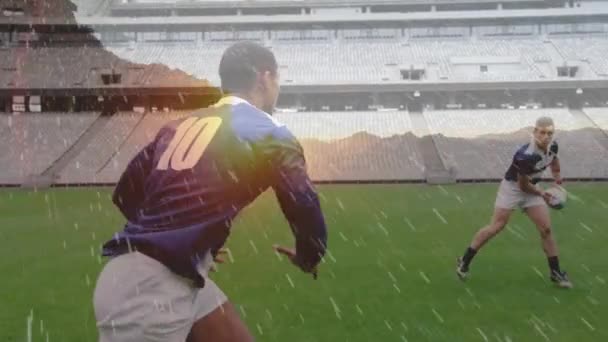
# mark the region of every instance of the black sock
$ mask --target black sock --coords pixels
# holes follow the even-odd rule
[[[470,247],[468,247],[464,254],[463,259],[462,257],[463,264],[463,268],[466,270],[468,270],[469,266],[470,263],[477,252],[476,250]]]
[[[561,273],[561,269],[560,271],[558,256],[551,256],[553,257],[548,257],[548,261],[549,267],[552,272],[554,271],[560,273]]]

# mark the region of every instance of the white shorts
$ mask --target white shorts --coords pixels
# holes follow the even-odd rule
[[[523,192],[519,187],[517,182],[510,181],[503,179],[500,184],[495,204],[495,208],[510,209],[514,209],[518,207],[523,209],[525,208],[542,205],[546,205],[545,200],[540,196]]]
[[[210,253],[198,270],[205,279],[205,285],[203,289],[192,286],[192,281],[175,274],[160,262],[139,252],[134,252],[117,256],[107,263],[98,278],[94,295],[94,307],[100,342],[150,342],[154,341],[177,342],[185,342],[194,323],[214,310],[227,301],[227,297],[207,275],[213,261]]]

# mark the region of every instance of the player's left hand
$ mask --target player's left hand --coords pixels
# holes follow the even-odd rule
[[[277,245],[273,245],[273,248],[276,252],[284,255],[287,256],[292,263],[303,271],[303,272],[310,273],[313,275],[313,279],[317,279],[317,275],[318,273],[317,268],[316,266],[311,269],[307,269],[297,262],[296,253],[294,249],[281,246]]]
[[[228,253],[227,249],[223,248],[220,248],[214,258],[214,264],[210,267],[210,271],[215,272],[217,271],[217,268],[215,264],[222,264],[226,261],[225,260],[222,256]]]
[[[557,185],[561,186],[563,182],[563,178],[561,176],[559,177],[554,179],[554,183]]]

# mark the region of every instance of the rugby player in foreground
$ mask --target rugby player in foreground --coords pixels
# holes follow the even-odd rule
[[[325,252],[327,233],[317,194],[307,174],[302,148],[287,128],[271,117],[279,92],[279,78],[276,60],[271,51],[254,43],[242,42],[229,47],[222,56],[219,71],[225,97],[212,107],[193,112],[191,116],[169,123],[160,130],[153,141],[137,154],[124,171],[114,191],[113,201],[128,221],[123,229],[103,245],[103,255],[112,257],[99,275],[94,295],[94,309],[101,342],[145,342],[150,341],[187,342],[252,342],[253,337],[225,295],[208,276],[214,260],[218,258],[229,234],[232,221],[239,212],[269,187],[273,189],[295,237],[295,249],[275,246],[276,251],[285,255],[300,269],[316,276],[317,266]]]

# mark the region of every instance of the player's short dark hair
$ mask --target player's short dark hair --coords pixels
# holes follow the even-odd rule
[[[544,116],[537,119],[535,127],[538,128],[542,128],[552,126],[554,126],[554,122],[552,118],[547,116]]]
[[[240,92],[251,90],[256,80],[257,72],[269,71],[275,75],[277,71],[277,63],[274,54],[267,48],[253,42],[244,41],[236,43],[226,49],[222,56],[219,67],[219,72],[222,90],[229,93]]]

